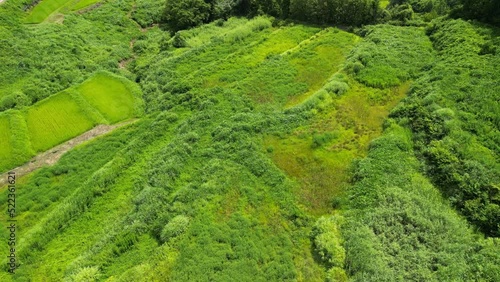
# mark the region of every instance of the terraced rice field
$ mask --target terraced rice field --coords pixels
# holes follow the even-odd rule
[[[76,88],[86,100],[101,113],[109,122],[114,123],[133,116],[134,112],[135,99],[130,89],[121,81],[107,74],[99,73]]]
[[[75,136],[92,128],[95,124],[90,118],[86,116],[74,99],[66,92],[62,92],[54,95],[46,100],[31,107],[26,112],[26,119],[33,149],[38,152],[43,151],[52,147]]]

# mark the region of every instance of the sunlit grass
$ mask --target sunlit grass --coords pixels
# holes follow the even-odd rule
[[[8,167],[12,157],[12,147],[10,139],[11,139],[11,134],[9,124],[9,120],[7,116],[5,115],[0,115],[0,171],[4,171],[6,167]]]
[[[27,109],[26,114],[26,119],[32,145],[35,151],[43,151],[52,147],[75,136],[88,130],[94,126],[94,122],[85,115],[77,103],[72,99],[68,93],[61,92]]]
[[[124,82],[110,75],[103,73],[99,73],[79,86],[77,89],[86,100],[94,107],[109,121],[113,123],[132,117],[136,114],[134,112],[135,100],[131,91]]]

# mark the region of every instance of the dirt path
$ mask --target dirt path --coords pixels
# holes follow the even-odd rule
[[[131,120],[113,125],[99,125],[88,131],[76,137],[45,152],[39,154],[30,160],[29,162],[9,171],[15,171],[17,179],[18,178],[44,166],[50,166],[56,163],[61,157],[64,154],[76,146],[90,140],[107,133],[117,128],[133,123],[138,120]],[[0,187],[7,183],[7,171],[0,176]]]

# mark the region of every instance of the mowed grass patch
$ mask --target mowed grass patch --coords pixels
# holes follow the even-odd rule
[[[86,116],[77,103],[76,103],[67,92],[62,92],[42,101],[27,109],[25,115],[28,128],[33,149],[37,152],[46,150],[58,144],[74,137],[92,128],[95,124],[90,118]]]
[[[25,19],[25,23],[32,23],[34,24],[43,22],[56,12],[67,13],[71,11],[76,11],[98,2],[101,0],[44,0],[34,7]]]
[[[0,171],[4,171],[9,165],[11,161],[12,155],[12,146],[10,140],[11,136],[10,132],[9,121],[8,117],[4,115],[1,115],[0,118]]]
[[[39,4],[35,6],[26,18],[24,23],[40,23],[47,19],[50,15],[73,1],[74,0],[42,0]]]
[[[124,81],[124,80],[107,73],[98,73],[91,78],[76,88],[84,98],[94,107],[111,123],[115,123],[138,115],[137,104],[136,98],[133,93],[130,85]]]

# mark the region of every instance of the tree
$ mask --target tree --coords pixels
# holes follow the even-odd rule
[[[478,19],[487,22],[495,24],[500,24],[500,18],[499,16],[500,12],[500,1],[496,0],[462,0],[463,8],[463,12],[466,17]]]
[[[203,0],[167,0],[165,7],[164,14],[164,18],[166,22],[170,27],[174,31],[185,29],[199,25],[205,23],[209,21],[211,17],[211,12],[212,8],[211,5]]]
[[[219,0],[215,2],[214,12],[216,17],[226,19],[231,15],[237,6],[241,4],[242,0]]]

